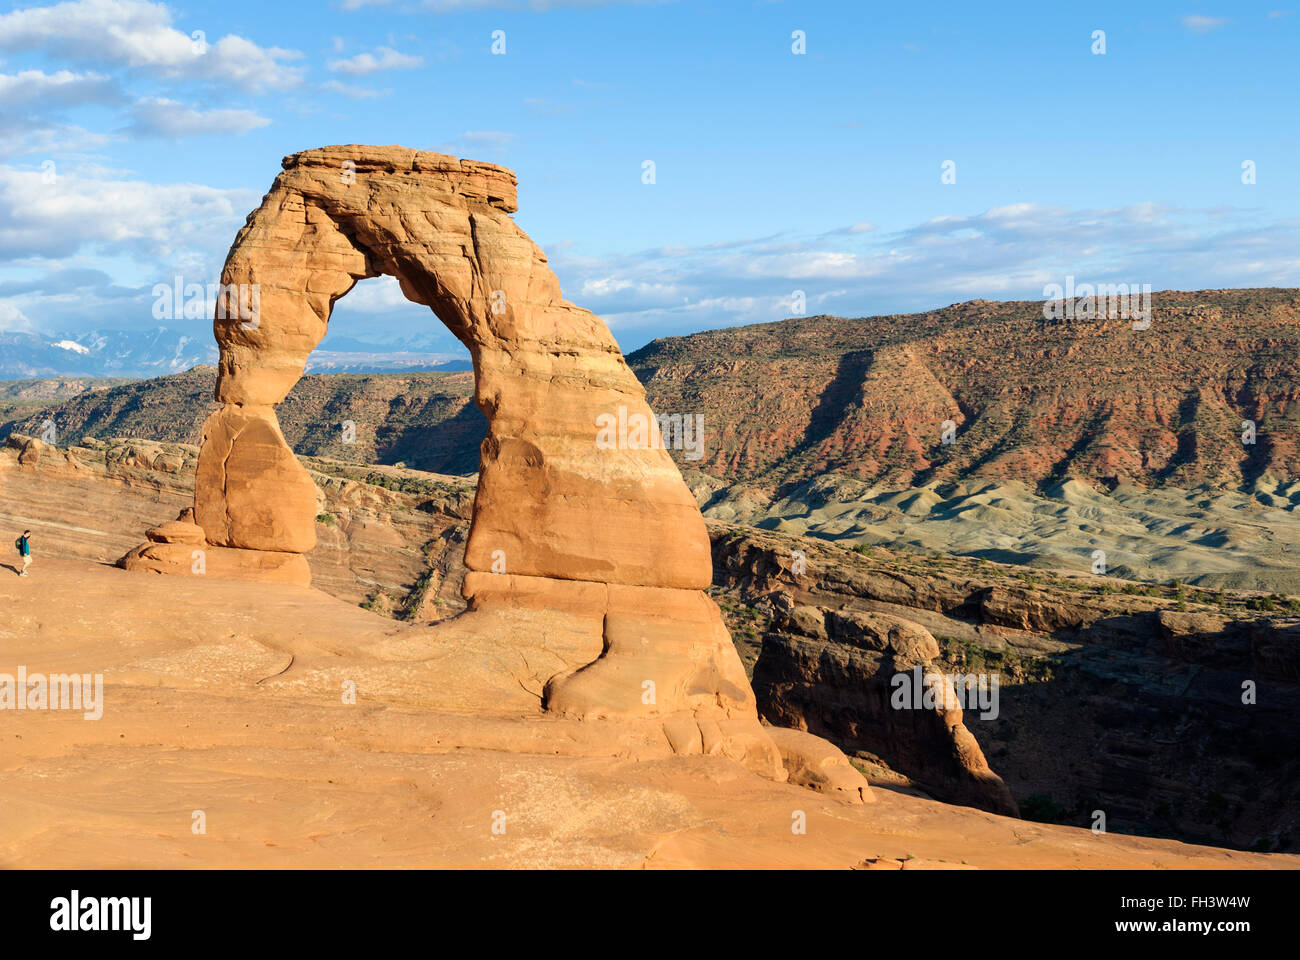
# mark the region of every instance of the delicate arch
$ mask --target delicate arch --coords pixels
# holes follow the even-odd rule
[[[283,171],[239,233],[226,259],[214,331],[221,350],[216,398],[223,406],[204,423],[192,522],[171,523],[122,560],[127,568],[187,574],[194,544],[203,544],[207,574],[303,584],[311,582],[305,554],[315,544],[316,489],[281,435],[275,409],[302,375],[307,358],[326,333],[332,305],[361,279],[387,274],[397,278],[406,297],[428,306],[470,350],[475,372],[475,400],[489,421],[465,561],[470,612],[433,630],[472,630],[473,617],[505,609],[559,611],[569,618],[586,658],[544,676],[545,709],[580,718],[618,716],[654,719],[676,753],[727,753],[775,780],[786,778],[775,746],[759,725],[753,693],[717,607],[702,591],[713,579],[709,540],[698,506],[665,450],[620,434],[615,443],[598,443],[598,423],[654,423],[644,393],[607,328],[596,316],[565,301],[543,253],[508,216],[516,209],[515,177],[504,167],[402,148],[351,145],[310,150],[285,158]],[[240,297],[258,305],[254,316],[240,316]]]
[[[254,409],[268,419],[301,375],[308,356],[325,334],[333,304],[363,278],[392,274],[408,298],[429,307],[470,350],[475,370],[477,403],[489,421],[480,459],[480,479],[466,561],[471,570],[505,569],[523,575],[678,588],[704,588],[711,580],[708,538],[698,507],[663,449],[595,449],[596,421],[604,413],[650,414],[642,389],[603,322],[564,300],[543,253],[507,215],[516,208],[514,175],[498,166],[400,148],[331,147],[295,154],[234,242],[222,275],[223,288],[233,297],[245,284],[257,289],[258,316],[250,322],[231,309],[213,325],[221,351],[216,399],[226,405],[209,424],[209,437],[224,435],[224,420],[245,420]],[[230,516],[225,436],[202,455],[196,517],[215,545],[302,552],[302,539],[314,526],[314,496],[305,483],[285,483],[291,455],[266,456],[286,494],[261,510],[278,514],[270,521],[280,543],[240,535]]]

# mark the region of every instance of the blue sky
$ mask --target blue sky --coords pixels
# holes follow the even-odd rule
[[[1068,274],[1084,281],[1150,283],[1153,288],[1300,285],[1300,160],[1295,67],[1300,15],[1276,3],[1066,3],[522,2],[153,3],[142,0],[79,0],[53,5],[10,4],[0,22],[0,306],[0,329],[59,333],[151,326],[154,283],[215,281],[234,233],[269,186],[284,154],[329,143],[396,143],[504,163],[520,175],[519,223],[546,251],[569,299],[602,315],[628,351],[653,337],[790,316],[794,291],[803,290],[809,312],[854,316],[925,309],[967,299],[1037,298]],[[391,280],[368,280],[338,305],[330,337],[419,336],[426,347],[455,344],[425,309],[405,303]],[[495,30],[505,31],[505,55],[491,53]],[[793,53],[793,31],[804,31],[806,54]],[[655,183],[642,183],[643,161],[655,162]],[[1105,31],[1105,54],[1094,53],[1093,31]],[[955,183],[941,182],[945,160],[955,164]],[[1255,184],[1242,183],[1245,161],[1254,163]]]

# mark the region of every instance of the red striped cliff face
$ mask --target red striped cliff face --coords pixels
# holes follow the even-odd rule
[[[1046,319],[1042,302],[973,301],[922,314],[850,319],[823,316],[715,331],[653,343],[628,357],[655,409],[702,413],[708,426],[705,458],[694,466],[721,478],[778,490],[829,472],[897,484],[973,478],[1022,481],[1034,487],[1068,477],[1100,482],[1131,481],[1147,486],[1248,486],[1261,476],[1300,476],[1300,290],[1154,291],[1151,324],[1141,331],[1128,319]],[[1244,421],[1254,421],[1255,443],[1243,444]]]

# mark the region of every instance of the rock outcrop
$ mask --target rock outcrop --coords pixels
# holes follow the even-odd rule
[[[788,594],[776,594],[772,626],[753,674],[766,718],[784,727],[799,727],[856,751],[883,758],[938,797],[1013,817],[1019,812],[1008,788],[990,768],[977,741],[964,722],[961,700],[937,664],[941,651],[933,636],[921,625],[889,614],[834,610],[794,602]],[[926,702],[923,688],[900,706],[898,678],[910,679],[914,671],[918,687],[935,687]]]
[[[760,716],[778,725],[800,727],[825,737],[864,764],[873,783],[888,783],[895,774],[939,798],[988,808],[1003,792],[976,772],[987,766],[1004,782],[1025,819],[1089,826],[1102,809],[1109,832],[1130,832],[1268,851],[1292,849],[1300,806],[1300,743],[1293,720],[1300,707],[1300,603],[1290,598],[1127,583],[1102,577],[1006,567],[969,559],[850,549],[814,540],[711,522],[715,553],[715,591],[745,662],[752,665]],[[998,677],[995,709],[967,700],[960,724],[980,747],[945,729],[953,711],[893,708],[890,683],[907,662],[950,678]]]
[[[153,543],[123,559],[128,569],[307,583],[311,575],[304,556],[316,543],[317,490],[280,432],[275,410],[304,372],[306,359],[325,334],[333,304],[360,280],[385,274],[396,277],[409,300],[428,306],[473,356],[476,403],[488,419],[465,561],[470,612],[445,627],[452,634],[472,629],[476,618],[498,630],[502,610],[562,618],[567,636],[587,638],[566,650],[591,652],[586,663],[558,662],[545,655],[544,704],[552,713],[579,718],[617,716],[659,723],[676,753],[728,754],[774,779],[786,779],[779,753],[758,723],[754,697],[716,606],[701,591],[711,584],[710,543],[700,511],[662,445],[644,391],[600,319],[566,301],[543,253],[508,216],[517,208],[514,174],[499,166],[398,147],[334,146],[294,154],[238,235],[226,261],[213,329],[220,348],[216,400],[223,405],[204,423],[193,515],[205,538],[207,555],[192,567],[193,544]],[[603,417],[620,425],[619,433],[598,442]],[[545,638],[524,636],[518,642],[546,645]]]

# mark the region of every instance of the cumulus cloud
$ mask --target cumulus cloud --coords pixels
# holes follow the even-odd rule
[[[76,73],[68,70],[46,73],[40,70],[31,69],[12,74],[0,74],[0,112],[11,113],[20,110],[46,110],[70,107],[89,103],[112,104],[123,98],[115,80],[107,76],[93,73]]]
[[[0,136],[4,141],[7,154],[17,156],[40,151],[48,153],[75,151],[102,146],[109,138],[63,122],[60,117],[69,109],[92,104],[114,105],[125,98],[114,79],[100,74],[61,70],[51,73],[30,69],[11,74],[0,73]]]
[[[300,83],[303,71],[282,62],[299,58],[299,52],[275,47],[266,48],[237,35],[227,35],[211,43],[201,27],[186,33],[173,26],[173,13],[165,4],[139,0],[69,0],[46,7],[30,7],[0,15],[0,51],[24,52],[38,50],[77,64],[98,64],[146,70],[162,76],[205,79],[228,84],[250,92],[287,89]]]
[[[399,69],[410,69],[421,66],[424,62],[421,57],[403,54],[390,47],[380,46],[374,53],[364,52],[350,58],[330,60],[327,65],[329,70],[354,77],[365,76],[381,71]]]
[[[132,131],[140,135],[177,138],[201,135],[239,135],[269,125],[271,120],[246,109],[217,109],[201,111],[172,100],[163,98],[148,98],[138,101],[133,110]]]
[[[369,278],[358,283],[341,302],[347,304],[348,308],[359,312],[384,313],[408,308],[411,303],[402,292],[399,283],[395,277],[385,275],[375,278]]]
[[[117,257],[130,256],[146,262],[170,262],[218,258],[235,230],[258,201],[258,190],[222,189],[193,184],[160,184],[123,179],[108,172],[49,171],[0,166],[0,262],[38,258],[63,259],[80,253],[105,252]]]
[[[4,117],[0,117],[0,135],[4,138],[6,150],[13,157],[35,154],[43,155],[77,153],[102,148],[114,138],[110,135],[87,130],[82,127],[40,120],[30,121],[8,122]]]

